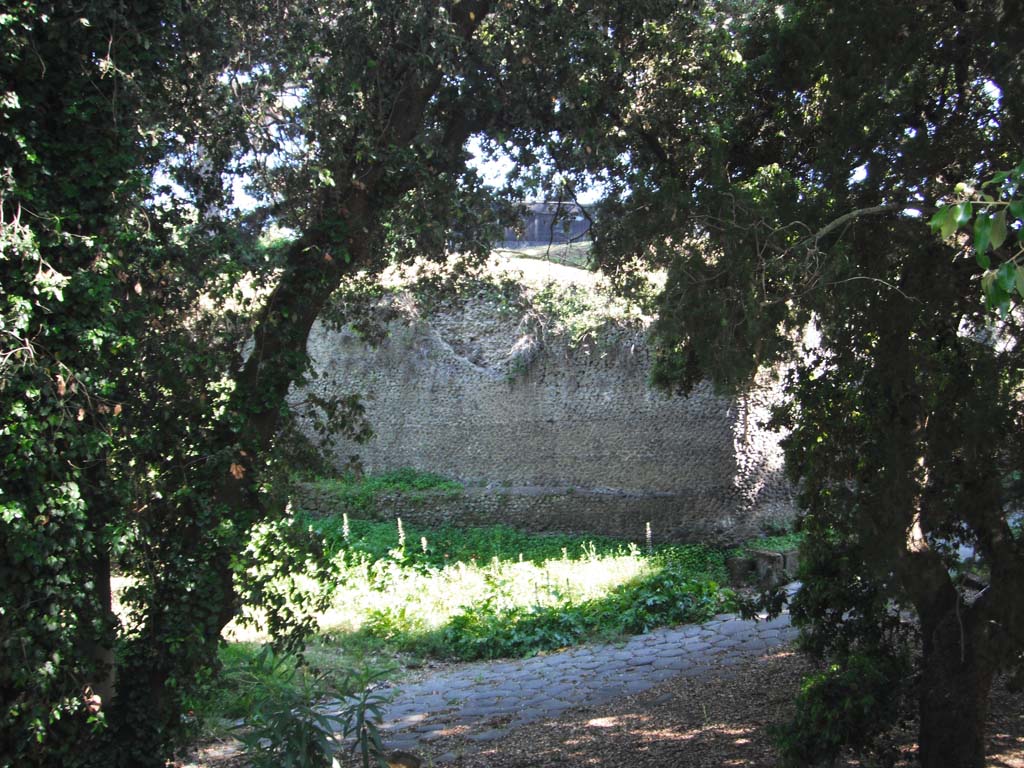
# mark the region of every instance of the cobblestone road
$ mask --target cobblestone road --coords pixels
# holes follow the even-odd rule
[[[503,737],[512,730],[532,722],[556,717],[574,707],[599,705],[616,698],[641,692],[678,675],[698,676],[713,666],[729,665],[787,643],[797,635],[790,625],[788,613],[771,620],[744,620],[735,615],[722,615],[705,624],[659,629],[618,644],[594,644],[521,660],[468,663],[428,676],[414,683],[400,684],[384,713],[382,735],[388,749],[405,749],[423,753],[430,742],[458,729],[472,742],[482,743]],[[451,757],[443,754],[432,759],[435,764],[443,763]]]

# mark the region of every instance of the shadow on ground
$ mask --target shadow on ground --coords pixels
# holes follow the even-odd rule
[[[547,766],[601,768],[652,768],[664,766],[751,768],[770,768],[780,765],[768,728],[788,718],[802,677],[813,670],[813,664],[799,653],[788,650],[745,661],[739,665],[713,669],[700,678],[676,677],[644,693],[595,709],[582,708],[556,720],[543,722],[515,731],[511,736],[473,752],[451,749],[457,759],[445,764],[469,768],[543,768]],[[988,768],[1024,768],[1024,694],[1011,695],[1000,685],[994,693],[989,723],[990,741]],[[906,768],[915,764],[913,732],[901,734],[900,757],[894,765]],[[836,764],[848,768],[865,765],[852,758]]]

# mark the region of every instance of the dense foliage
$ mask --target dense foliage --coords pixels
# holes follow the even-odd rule
[[[760,368],[788,363],[788,462],[803,494],[807,586],[794,608],[812,646],[843,663],[868,656],[881,674],[915,636],[924,765],[980,765],[986,695],[994,673],[1022,659],[1024,555],[1010,516],[1020,501],[1022,445],[1019,167],[1024,132],[1021,12],[1009,2],[922,0],[907,3],[717,2],[526,0],[188,3],[19,0],[0,12],[0,544],[1,764],[160,765],[173,742],[186,693],[214,667],[221,630],[245,601],[262,602],[281,645],[297,647],[310,627],[301,603],[323,597],[275,592],[284,575],[306,570],[302,529],[288,524],[284,476],[294,437],[286,393],[307,371],[306,335],[339,289],[351,289],[340,311],[354,317],[381,267],[416,255],[484,257],[503,210],[467,163],[466,140],[480,134],[519,161],[505,198],[546,191],[565,200],[594,175],[607,184],[594,252],[626,291],[651,296],[638,265],[666,267],[668,280],[658,299],[659,380],[685,389],[707,374],[726,389],[747,386]],[[357,396],[308,403],[322,425],[358,438],[369,434]],[[961,579],[967,547],[988,577],[979,593]],[[112,611],[111,575],[128,580],[120,618]],[[910,606],[919,624],[909,634],[896,611]],[[233,204],[241,185],[253,202]]]
[[[295,529],[285,524],[284,458],[291,440],[287,390],[308,373],[305,343],[310,328],[339,287],[365,285],[382,266],[416,255],[444,258],[451,249],[479,258],[487,253],[499,211],[467,163],[466,142],[476,132],[547,131],[555,127],[561,88],[598,80],[614,41],[605,33],[616,11],[596,3],[580,17],[574,3],[450,2],[287,3],[59,3],[23,0],[0,13],[2,239],[0,329],[2,588],[0,638],[6,663],[0,674],[0,764],[161,765],[181,727],[184,695],[214,667],[221,630],[245,601],[263,602],[281,644],[295,647],[309,628],[299,594],[274,593],[279,574],[305,569]],[[310,403],[326,427],[366,437],[358,397]],[[115,572],[129,584],[115,615],[110,585]],[[232,203],[238,185],[255,201],[241,208]]]
[[[591,119],[618,162],[595,240],[595,252],[626,289],[637,289],[636,263],[665,266],[669,278],[656,303],[660,348],[656,377],[664,386],[686,390],[705,375],[731,391],[752,384],[759,370],[785,365],[787,402],[775,422],[789,430],[786,446],[789,470],[800,489],[805,543],[804,588],[793,607],[810,647],[832,656],[842,675],[865,659],[896,688],[912,684],[919,703],[921,758],[925,766],[977,766],[983,762],[983,725],[989,685],[996,671],[1021,663],[1024,640],[1020,592],[1024,584],[1024,551],[1010,524],[1021,503],[1022,418],[1021,309],[1015,285],[1021,233],[1012,201],[1020,192],[1014,169],[1024,153],[1021,102],[1024,67],[1017,45],[1022,15],[1009,4],[938,2],[840,4],[805,0],[777,4],[709,3],[701,14],[682,10],[630,49],[631,103],[611,124]],[[907,642],[921,650],[912,680],[896,675]],[[969,556],[988,574],[981,593],[963,578]],[[954,234],[976,212],[972,239]],[[917,625],[903,625],[900,611],[910,608]],[[843,689],[823,678],[821,695]],[[859,727],[881,725],[885,718],[859,719]],[[956,206],[951,214],[934,212],[948,202]]]
[[[646,632],[660,626],[696,621],[733,608],[734,594],[722,584],[726,577],[723,552],[703,545],[661,545],[650,551],[620,540],[553,534],[529,534],[502,526],[421,529],[399,523],[355,519],[341,513],[308,522],[323,537],[324,549],[307,551],[309,557],[326,559],[331,565],[316,588],[330,591],[330,605],[318,616],[319,630],[304,648],[305,673],[291,660],[275,656],[271,665],[258,642],[266,638],[245,633],[221,650],[225,674],[209,681],[190,702],[201,728],[216,728],[219,719],[236,720],[259,708],[281,708],[263,698],[294,701],[296,690],[277,692],[281,687],[300,688],[314,676],[337,685],[351,666],[373,669],[400,660],[414,667],[426,657],[467,660],[531,655],[592,640],[617,640],[626,634]]]
[[[660,545],[649,553],[615,539],[552,534],[530,534],[503,526],[468,528],[448,526],[425,530],[394,523],[353,520],[344,515],[312,521],[312,526],[324,539],[325,556],[332,557],[339,573],[333,606],[345,616],[348,631],[358,628],[362,636],[347,640],[416,654],[469,660],[529,655],[582,642],[591,638],[644,633],[656,627],[705,619],[734,605],[731,590],[720,587],[726,580],[723,552],[703,545]]]

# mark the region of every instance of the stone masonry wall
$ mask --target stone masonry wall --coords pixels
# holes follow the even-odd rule
[[[376,436],[366,445],[339,444],[334,451],[339,465],[358,452],[368,473],[409,467],[457,478],[468,486],[466,494],[404,509],[401,499],[392,500],[393,512],[426,523],[446,520],[467,523],[501,522],[537,530],[577,531],[641,538],[647,521],[666,539],[738,541],[790,520],[793,510],[792,490],[782,476],[778,436],[761,428],[772,392],[765,390],[737,401],[717,396],[704,384],[687,397],[671,396],[649,387],[650,357],[643,328],[606,327],[579,345],[482,294],[442,313],[392,325],[390,337],[380,347],[369,347],[354,332],[316,328],[308,347],[321,376],[311,384],[322,394],[362,392]]]

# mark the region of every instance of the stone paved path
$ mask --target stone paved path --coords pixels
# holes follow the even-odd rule
[[[384,711],[382,734],[386,747],[422,752],[427,744],[457,729],[465,733],[470,742],[485,742],[503,737],[512,730],[532,722],[555,717],[574,707],[599,705],[616,698],[638,693],[677,675],[699,676],[713,666],[727,666],[787,643],[797,635],[790,625],[788,613],[769,621],[744,620],[735,615],[722,615],[705,624],[659,629],[618,644],[589,645],[527,659],[468,663],[415,682],[396,686],[396,694]],[[433,758],[436,765],[452,758],[448,754]]]

